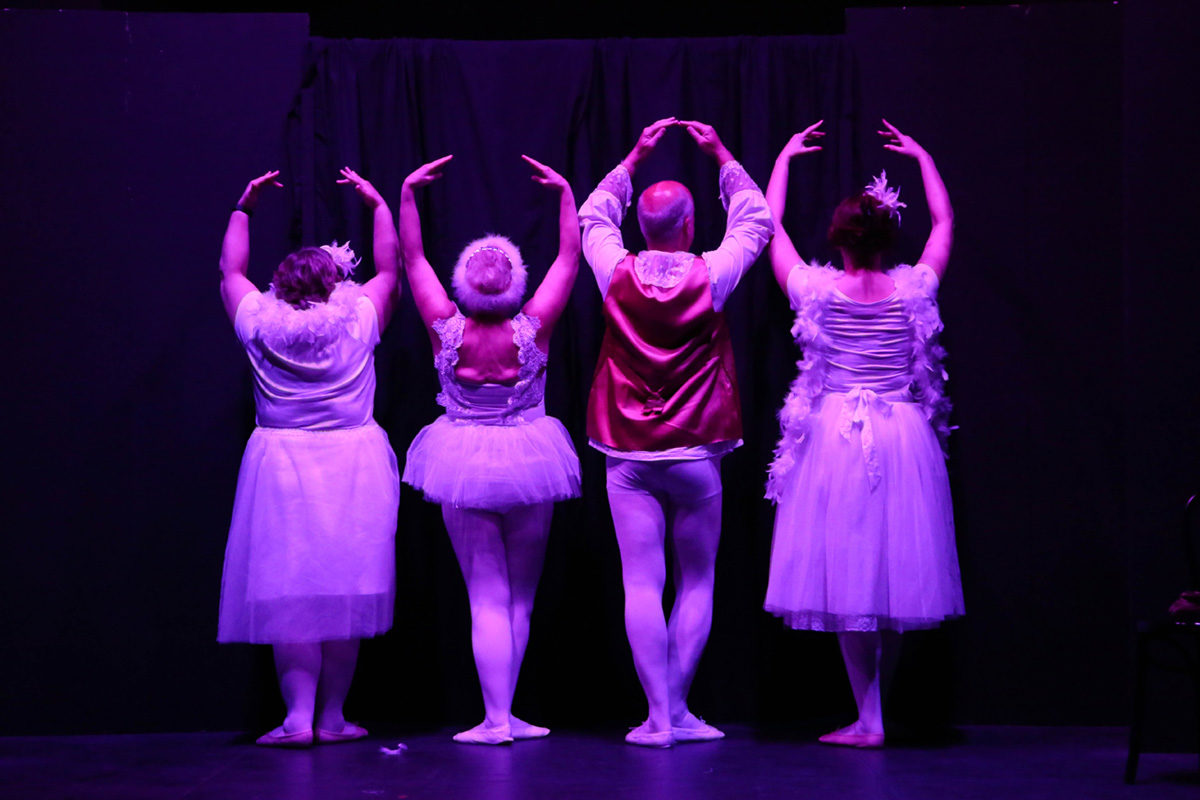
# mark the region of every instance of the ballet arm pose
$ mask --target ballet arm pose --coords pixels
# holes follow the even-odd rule
[[[788,276],[792,268],[802,261],[782,223],[786,202],[790,163],[792,157],[822,150],[815,142],[825,135],[819,128],[822,120],[793,135],[777,157],[766,191],[766,200],[776,224],[775,235],[770,245],[770,256],[774,277],[786,294]]]
[[[443,168],[454,156],[448,155],[425,164],[409,174],[402,185],[399,212],[399,237],[405,265],[405,270],[417,309],[426,326],[436,352],[440,349],[440,338],[433,328],[435,322],[454,315],[455,307],[433,268],[426,258],[421,234],[419,214],[415,200],[414,189],[431,183],[441,178]]]
[[[380,331],[387,326],[400,294],[400,287],[398,275],[398,260],[399,248],[390,210],[383,198],[370,182],[348,167],[343,167],[340,171],[341,177],[336,183],[352,186],[373,214],[373,253],[376,275],[363,285],[363,292],[369,297],[377,311]]]
[[[268,187],[282,188],[283,184],[277,180],[280,171],[272,170],[250,181],[247,185],[231,213],[222,244],[219,266],[221,277],[220,292],[224,307],[230,320],[234,321],[238,306],[247,294],[257,289],[247,277],[249,261],[249,219],[256,207],[263,190]]]
[[[931,230],[919,262],[928,265],[935,273],[940,282],[947,268],[953,241],[953,212],[945,185],[935,164],[928,152],[911,137],[904,134],[884,118],[882,122],[886,129],[877,131],[880,135],[887,138],[884,148],[916,159],[919,165],[931,219]]]
[[[577,275],[580,252],[580,229],[573,193],[567,181],[551,168],[523,154],[523,159],[535,170],[532,180],[559,193],[559,252],[533,296],[524,308],[525,313],[539,319],[541,323],[537,336],[539,346],[544,351],[548,350],[549,341],[554,327],[568,300]]]

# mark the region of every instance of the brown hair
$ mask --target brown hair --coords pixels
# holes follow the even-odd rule
[[[898,223],[873,195],[862,193],[845,199],[836,207],[828,232],[828,241],[832,246],[847,250],[855,262],[870,263],[875,255],[887,251],[894,243],[899,227]]]
[[[325,250],[315,247],[306,247],[289,254],[276,269],[271,283],[275,296],[300,309],[306,309],[312,304],[325,302],[339,281],[340,274],[332,258]]]

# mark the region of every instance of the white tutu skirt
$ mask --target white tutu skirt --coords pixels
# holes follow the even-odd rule
[[[511,424],[485,424],[468,420],[453,420],[444,415],[418,432],[408,451],[402,480],[423,492],[427,500],[457,507],[503,512],[516,506],[575,498],[580,495],[580,468],[578,458],[565,427],[556,418],[545,416],[530,421]]]
[[[917,403],[893,402],[889,411],[873,408],[869,411],[878,480],[873,489],[862,442],[863,428],[855,424],[846,439],[838,427],[846,395],[832,393],[815,401],[808,436],[801,444],[777,509],[765,609],[794,628],[824,631],[908,630],[935,627],[944,620],[964,614],[948,478],[938,439]]]
[[[398,465],[385,431],[373,423],[357,428],[320,431],[257,428],[250,438],[241,465],[225,559],[220,605],[218,640],[222,642],[296,643],[368,637],[387,631],[392,625],[395,585],[394,543],[399,495]]]

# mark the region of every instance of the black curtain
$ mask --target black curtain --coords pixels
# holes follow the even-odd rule
[[[564,173],[580,204],[603,176],[625,155],[644,126],[665,115],[708,122],[764,188],[775,156],[793,132],[821,118],[829,130],[824,157],[801,160],[794,165],[787,226],[804,252],[821,256],[824,224],[834,204],[863,181],[856,168],[856,76],[851,49],[842,37],[496,42],[311,40],[304,84],[287,127],[296,245],[350,237],[366,256],[370,222],[353,196],[334,184],[338,167],[352,165],[370,178],[395,207],[403,178],[421,163],[454,153],[444,179],[419,194],[427,253],[444,279],[463,244],[487,231],[507,234],[522,247],[535,286],[557,251],[557,210],[551,195],[529,179],[522,152]],[[603,327],[598,291],[585,264],[551,348],[547,406],[571,430],[584,467],[584,498],[558,505],[516,706],[517,712],[550,724],[635,723],[645,711],[623,630],[620,567],[604,489],[603,458],[586,446],[583,414]],[[774,511],[762,498],[764,474],[777,433],[775,414],[793,372],[796,352],[789,337],[790,313],[763,257],[728,304],[745,415],[745,446],[724,460],[725,505],[712,638],[693,691],[696,709],[717,719],[771,719],[808,669],[828,679],[838,668],[831,640],[785,634],[761,609]],[[398,538],[397,628],[366,649],[355,691],[362,715],[415,721],[468,723],[480,715],[481,705],[470,652],[467,599],[437,508],[405,488]],[[375,412],[401,457],[418,429],[440,413],[428,336],[407,296],[378,353],[379,388]],[[697,196],[697,251],[715,247],[725,230],[714,165],[681,130],[669,132],[635,180],[635,190],[667,177],[683,180]],[[624,232],[631,249],[643,244],[632,219]],[[837,709],[845,699],[837,692],[824,702]]]

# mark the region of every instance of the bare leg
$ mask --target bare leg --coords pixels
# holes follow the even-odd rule
[[[279,685],[287,711],[283,725],[271,733],[280,732],[290,734],[313,729],[314,712],[318,683],[321,671],[321,646],[316,643],[295,643],[291,644],[275,644],[273,648]]]
[[[883,638],[879,631],[865,632],[838,632],[838,637],[851,686],[859,713],[858,720],[842,731],[855,734],[884,734],[882,709],[883,655]]]
[[[315,711],[316,728],[335,733],[342,732],[346,725],[343,708],[345,700],[351,684],[357,660],[360,639],[324,641],[320,645],[321,658],[319,683],[317,689]]]
[[[512,642],[511,683],[508,699],[511,705],[529,637],[530,620],[538,583],[541,575],[554,504],[548,502],[515,508],[503,516],[504,540],[511,598],[510,619]],[[548,729],[531,725],[509,713],[514,738],[530,738],[549,734]]]
[[[672,517],[671,535],[674,547],[676,596],[668,627],[669,657],[669,681],[671,720],[673,726],[690,728],[702,724],[688,711],[687,696],[711,629],[715,564],[721,529],[722,495],[718,493],[697,502],[677,506]]]
[[[485,707],[485,721],[470,733],[485,730],[495,732],[493,738],[509,742],[509,719],[513,681],[513,641],[510,617],[511,598],[500,514],[443,505],[443,517],[467,587],[472,617],[472,644]]]
[[[628,470],[628,464],[613,459],[608,470],[608,491],[611,511],[620,552],[625,596],[625,623],[637,673],[647,699],[649,710],[645,730],[650,733],[670,732],[670,711],[668,677],[668,635],[662,604],[665,581],[665,517],[662,504],[648,491],[639,489],[623,479],[620,470]]]

